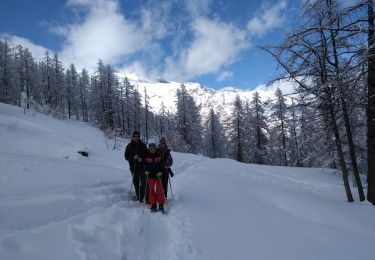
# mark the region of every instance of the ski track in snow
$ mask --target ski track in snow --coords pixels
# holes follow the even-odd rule
[[[122,201],[113,205],[107,210],[96,210],[82,219],[80,224],[75,224],[71,226],[71,238],[79,245],[79,249],[82,255],[87,259],[105,259],[111,251],[110,259],[132,260],[143,259],[209,259],[209,257],[205,256],[202,250],[196,247],[193,242],[190,230],[191,221],[187,217],[183,205],[179,204],[179,194],[176,194],[174,198],[173,203],[167,215],[162,215],[160,212],[151,214],[150,210],[137,202],[127,201]],[[197,166],[180,165],[175,171],[185,169],[178,174],[188,173],[197,168]]]
[[[61,192],[57,193],[45,194],[41,197],[37,196],[23,199],[15,199],[15,198],[3,200],[0,203],[3,210],[0,213],[0,224],[1,230],[0,234],[4,234],[20,230],[26,230],[35,228],[64,220],[68,218],[73,217],[86,212],[95,207],[105,207],[107,208],[120,201],[124,198],[124,194],[123,184],[109,183],[103,183],[103,184],[87,188]],[[21,219],[19,216],[23,216]]]
[[[78,248],[79,255],[84,259],[209,259],[202,251],[193,244],[191,232],[191,222],[188,218],[183,206],[179,202],[182,196],[178,193],[174,194],[173,204],[166,215],[159,213],[151,213],[149,209],[136,202],[130,201],[127,196],[130,185],[130,179],[122,172],[125,182],[101,182],[90,186],[56,190],[52,188],[49,194],[44,194],[33,193],[21,196],[2,196],[0,203],[2,210],[0,214],[0,255],[10,256],[16,252],[24,252],[26,259],[34,259],[29,255],[32,248],[37,247],[37,243],[30,242],[30,233],[42,234],[45,227],[63,225],[69,231],[67,235],[69,240]],[[59,168],[57,164],[62,163],[66,166],[64,159],[45,159],[39,156],[25,155],[15,155],[11,153],[2,153],[1,161],[13,162],[14,168],[12,174],[32,172],[34,168]],[[196,171],[198,164],[206,160],[200,158],[193,163],[182,163],[174,169],[179,174],[188,176],[184,181],[184,185],[191,185],[197,179],[189,173]],[[89,166],[84,163],[73,161],[69,163],[74,167]],[[11,181],[11,173],[5,180]],[[96,165],[91,165],[92,169],[98,169]],[[107,170],[118,170],[115,168]],[[21,156],[22,161],[18,161]]]

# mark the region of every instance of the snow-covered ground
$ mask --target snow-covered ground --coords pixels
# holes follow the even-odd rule
[[[243,164],[227,159],[213,159],[189,154],[173,153],[175,176],[172,180],[174,200],[168,215],[153,213],[134,202],[128,201],[126,195],[130,187],[130,175],[127,164],[123,157],[123,149],[112,150],[113,145],[105,139],[102,132],[81,122],[61,121],[32,112],[24,113],[22,109],[0,103],[0,260],[25,259],[29,260],[52,259],[70,260],[79,259],[131,260],[136,259],[305,259],[375,259],[375,208],[366,202],[346,203],[341,177],[330,170],[277,167]],[[76,152],[81,149],[88,149],[89,157],[82,157]]]

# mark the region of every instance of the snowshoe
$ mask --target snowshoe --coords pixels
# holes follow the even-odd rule
[[[153,204],[150,209],[152,213],[153,212],[157,212],[158,211],[157,208],[156,204]]]

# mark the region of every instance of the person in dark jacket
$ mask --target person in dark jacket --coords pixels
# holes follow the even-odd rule
[[[162,173],[164,168],[161,155],[157,148],[155,143],[149,143],[149,147],[148,152],[144,159],[144,164],[145,174],[147,175],[148,183],[148,195],[149,203],[152,205],[151,208],[152,213],[157,211],[157,202],[159,206],[159,211],[162,211],[164,214],[164,205],[165,199],[162,186],[161,179]]]
[[[142,202],[144,198],[146,191],[146,179],[143,166],[143,159],[147,151],[146,145],[140,140],[140,136],[139,132],[135,131],[132,136],[132,140],[126,147],[124,155],[125,159],[128,161],[133,180],[132,180],[135,188],[136,196],[136,200]],[[146,200],[147,202],[147,197]]]
[[[163,136],[160,140],[159,145],[159,150],[161,154],[164,167],[163,171],[162,180],[163,187],[164,193],[165,198],[167,198],[168,192],[168,186],[169,176],[173,177],[173,173],[170,168],[171,167],[173,163],[173,159],[171,155],[170,150],[167,145],[166,142],[166,140]]]

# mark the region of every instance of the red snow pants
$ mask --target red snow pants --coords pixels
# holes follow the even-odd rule
[[[159,205],[163,205],[165,201],[163,190],[160,179],[154,178],[149,178],[148,181],[149,196],[148,198],[151,205],[155,204],[157,201]],[[154,189],[154,188],[156,185],[156,195]]]

